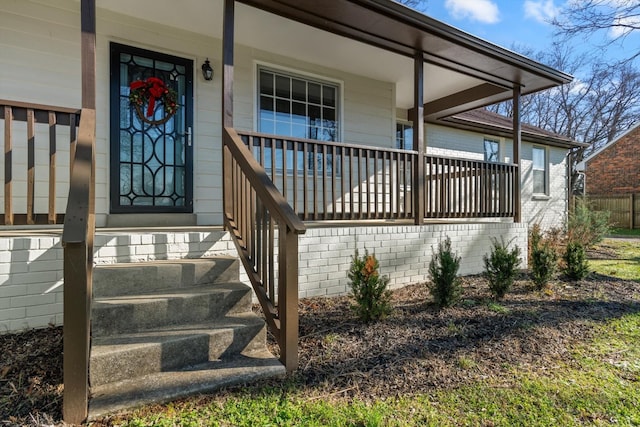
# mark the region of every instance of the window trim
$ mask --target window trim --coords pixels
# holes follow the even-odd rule
[[[502,157],[502,153],[503,149],[502,144],[502,138],[491,136],[484,135],[483,140],[483,158],[484,162],[499,163],[503,162]],[[497,160],[492,161],[487,158],[486,145],[485,145],[487,141],[495,142],[498,146],[497,155]]]
[[[259,75],[260,69],[265,69],[272,72],[285,74],[291,77],[296,77],[307,80],[312,80],[337,86],[338,91],[337,98],[336,115],[338,123],[338,130],[335,143],[339,143],[344,142],[345,123],[344,118],[344,81],[342,80],[304,71],[294,68],[257,60],[253,60],[253,81],[252,85],[253,97],[253,108],[252,112],[253,120],[253,130],[258,132],[259,122],[259,110],[260,100]]]
[[[414,129],[413,122],[406,120],[400,119],[396,119],[394,127],[394,131],[393,136],[394,139],[393,144],[393,148],[396,149],[409,150],[413,150],[413,141],[411,141],[411,148],[402,148],[397,146],[397,137],[398,125],[409,127],[413,130]]]
[[[549,196],[549,168],[549,162],[548,151],[547,147],[538,145],[532,145],[532,153],[531,160],[532,164],[531,168],[532,174],[532,194],[534,197],[545,196]],[[544,169],[542,169],[544,178],[544,188],[543,192],[535,192],[535,183],[534,172],[537,170],[541,170],[536,168],[534,160],[534,154],[533,154],[535,150],[541,150],[544,155]]]

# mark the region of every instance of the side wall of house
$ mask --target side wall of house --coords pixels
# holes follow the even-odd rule
[[[585,186],[586,193],[592,195],[640,193],[640,149],[640,126],[636,129],[624,135],[614,143],[604,149],[586,163],[585,173],[586,177]]]
[[[105,225],[109,209],[109,43],[115,42],[191,59],[194,63],[194,129],[193,142],[196,152],[194,163],[194,208],[199,225],[218,225],[222,223],[222,194],[220,128],[221,70],[221,40],[171,28],[104,10],[97,9],[97,147],[96,196],[97,226]],[[50,2],[30,0],[16,1],[4,2],[0,22],[0,44],[3,53],[0,57],[0,97],[19,101],[76,108],[80,107],[80,22],[78,1],[69,0]],[[272,68],[337,82],[341,88],[342,137],[348,142],[389,147],[393,144],[394,85],[246,47],[236,45],[234,99],[236,126],[244,130],[255,130],[256,92],[256,63],[264,64]],[[26,212],[26,187],[26,143],[16,136],[26,132],[22,123],[15,127],[14,174],[15,213]],[[48,128],[43,124],[38,130],[38,141],[45,141],[37,148],[36,162],[42,166],[36,169],[36,211],[47,212]],[[56,212],[65,212],[68,189],[68,142],[68,130],[61,129],[59,138]],[[214,80],[206,83],[198,69],[207,57],[214,67]],[[43,74],[42,64],[47,64]],[[2,174],[4,164],[0,164]]]
[[[539,223],[543,228],[558,227],[563,226],[566,220],[567,204],[567,176],[566,149],[548,146],[543,146],[523,141],[521,149],[522,181],[522,218],[524,223],[532,224]],[[429,154],[469,158],[479,160],[484,160],[484,137],[500,141],[500,160],[506,162],[511,162],[513,155],[512,139],[498,137],[488,134],[483,134],[441,126],[428,125],[426,130],[427,150]],[[533,169],[532,155],[533,146],[545,148],[547,163],[547,194],[534,194],[532,173]]]

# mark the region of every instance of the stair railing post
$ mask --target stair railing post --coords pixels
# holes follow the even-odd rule
[[[279,250],[278,257],[278,311],[280,323],[280,341],[281,353],[280,360],[285,366],[288,373],[296,370],[298,366],[298,255],[298,236],[284,224],[280,223],[278,229]]]

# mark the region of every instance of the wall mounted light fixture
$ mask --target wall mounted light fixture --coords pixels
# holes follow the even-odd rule
[[[209,59],[207,58],[201,67],[203,76],[205,80],[210,81],[213,79],[213,68],[211,67]]]

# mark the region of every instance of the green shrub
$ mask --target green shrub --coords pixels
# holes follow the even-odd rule
[[[488,280],[490,289],[493,295],[499,299],[503,297],[511,287],[515,279],[517,273],[517,269],[521,262],[520,258],[520,250],[517,245],[511,250],[508,249],[511,242],[504,243],[502,237],[499,242],[497,239],[492,239],[492,250],[490,254],[483,257],[484,261],[485,269],[484,273]]]
[[[571,280],[580,280],[585,278],[589,273],[588,265],[586,257],[586,252],[584,246],[578,242],[571,242],[567,244],[564,256],[564,260],[566,264],[565,273]]]
[[[587,249],[600,242],[610,230],[610,212],[606,211],[595,211],[590,204],[582,199],[577,199],[573,210],[569,214],[567,230],[567,238],[569,242],[579,242]]]
[[[557,268],[558,258],[558,254],[552,247],[547,244],[545,244],[540,247],[533,249],[531,257],[531,278],[537,289],[543,289],[546,285],[553,277]]]
[[[456,253],[452,252],[451,245],[451,241],[448,236],[444,241],[439,242],[437,251],[433,251],[433,256],[429,266],[429,273],[431,280],[430,292],[433,297],[435,302],[438,307],[447,307],[456,303],[459,299],[462,292],[461,281],[457,274],[460,264],[461,259]]]
[[[352,307],[360,319],[365,322],[379,319],[387,315],[391,312],[391,292],[386,288],[389,281],[388,276],[380,276],[378,271],[379,267],[379,263],[374,255],[369,255],[367,251],[363,257],[359,257],[357,249],[352,259],[350,269],[348,273],[352,294],[356,304]]]
[[[539,224],[534,224],[531,229],[529,235],[529,261],[531,272],[531,278],[538,289],[543,289],[552,278],[557,269],[558,261],[558,249],[561,233],[556,229],[552,229],[543,234]]]

